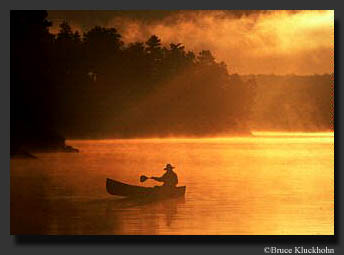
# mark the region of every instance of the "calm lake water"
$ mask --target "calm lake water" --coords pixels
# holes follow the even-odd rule
[[[166,235],[172,234],[266,235],[334,235],[334,140],[333,133],[293,134],[256,133],[257,137],[244,138],[188,139],[88,140],[68,140],[68,144],[80,149],[80,153],[44,153],[34,154],[40,159],[11,159],[11,234],[159,234]],[[106,194],[105,181],[107,177],[131,184],[149,186],[158,185],[150,179],[143,184],[139,182],[139,175],[160,176],[166,163],[175,165],[180,185],[187,185],[185,198],[146,203],[129,203],[120,198]]]

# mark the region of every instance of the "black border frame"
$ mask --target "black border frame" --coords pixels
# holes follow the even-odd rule
[[[194,252],[207,254],[211,252],[250,254],[263,254],[263,244],[281,247],[292,247],[296,245],[314,246],[334,248],[337,254],[343,251],[343,238],[341,234],[343,223],[339,216],[343,203],[340,203],[340,197],[343,190],[340,186],[343,176],[341,169],[340,146],[342,139],[340,132],[341,120],[339,114],[343,89],[340,86],[340,61],[343,56],[340,47],[340,39],[343,35],[339,17],[344,13],[339,8],[335,10],[335,123],[334,153],[335,157],[334,166],[334,183],[335,187],[334,198],[335,203],[334,218],[334,235],[328,236],[288,236],[272,236],[268,235],[262,236],[41,236],[25,235],[9,236],[9,133],[9,121],[10,117],[9,108],[9,38],[2,41],[2,48],[1,71],[4,78],[4,85],[0,86],[1,105],[0,110],[6,124],[1,127],[1,152],[0,156],[2,168],[1,175],[1,191],[2,201],[8,201],[7,206],[2,210],[0,219],[4,222],[1,234],[1,240],[2,249],[12,254],[20,254],[24,253],[41,254],[51,253],[59,255],[62,251],[67,254],[76,252],[70,246],[85,254],[95,254],[90,246],[96,246],[98,251],[111,252],[124,252],[137,253],[137,251],[152,254],[153,249],[158,253],[174,253],[176,249],[185,248],[178,251],[189,254],[190,250],[185,246],[192,246]],[[233,9],[334,9],[340,6],[339,2],[329,0],[325,3],[319,0],[309,1],[292,0],[287,3],[270,0],[248,2],[244,0],[235,3],[224,1],[219,3],[215,0],[205,4],[194,0],[187,2],[163,3],[163,8],[160,1],[150,1],[128,0],[124,2],[115,2],[103,0],[92,1],[88,0],[78,3],[65,0],[47,3],[43,0],[24,1],[26,0],[14,0],[9,3],[5,0],[6,8],[2,8],[2,17],[5,21],[1,25],[9,36],[9,9],[92,9],[97,10],[106,9],[227,9],[233,7]],[[204,248],[210,245],[211,250]]]

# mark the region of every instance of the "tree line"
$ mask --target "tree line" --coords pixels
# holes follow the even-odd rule
[[[11,144],[19,144],[24,141],[40,140],[59,134],[65,137],[131,137],[154,136],[206,136],[232,134],[249,134],[249,124],[252,119],[257,96],[257,84],[254,76],[243,77],[236,74],[228,74],[226,63],[217,61],[211,51],[203,50],[197,53],[187,50],[181,42],[164,42],[156,35],[152,35],[145,41],[125,44],[116,28],[108,28],[97,26],[81,34],[77,31],[73,31],[67,22],[62,23],[57,34],[50,33],[49,28],[52,24],[47,18],[47,11],[11,11]]]
[[[185,46],[178,42],[174,42],[162,44],[161,39],[156,35],[149,36],[146,41],[126,44],[121,40],[121,36],[115,28],[94,27],[82,35],[78,32],[73,32],[69,24],[64,21],[60,26],[59,32],[55,35],[48,32],[52,22],[48,22],[46,11],[11,11],[11,131],[24,136],[24,131],[30,134],[54,130],[67,137],[90,136],[134,136],[179,134],[184,135],[202,135],[217,132],[224,132],[236,129],[244,119],[249,109],[254,85],[252,81],[243,82],[238,75],[229,76],[225,62],[218,63],[210,50],[203,50],[198,53],[186,51]]]

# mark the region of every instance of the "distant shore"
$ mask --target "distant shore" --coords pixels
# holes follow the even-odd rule
[[[66,139],[62,136],[50,131],[34,134],[31,136],[28,135],[17,138],[11,139],[10,158],[30,158],[34,159],[37,158],[33,153],[46,152],[79,152],[78,149],[66,144]]]

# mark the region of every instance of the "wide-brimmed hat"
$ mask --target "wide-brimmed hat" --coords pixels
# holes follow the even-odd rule
[[[166,164],[166,168],[165,166],[164,170],[172,169],[176,168],[174,167],[170,164]]]

